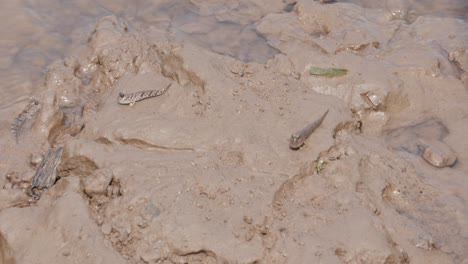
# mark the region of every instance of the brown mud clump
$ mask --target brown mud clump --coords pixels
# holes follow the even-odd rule
[[[298,263],[465,263],[468,259],[468,178],[468,142],[464,133],[468,128],[468,95],[466,87],[466,21],[459,18],[418,13],[419,5],[407,5],[400,18],[393,8],[397,3],[386,1],[392,9],[359,6],[348,1],[252,1],[157,1],[150,5],[140,0],[131,10],[118,3],[100,5],[92,14],[85,12],[74,21],[74,10],[62,9],[53,16],[67,15],[67,41],[60,42],[60,30],[38,37],[37,46],[43,53],[19,43],[0,50],[9,54],[0,63],[5,72],[29,55],[45,75],[37,87],[0,106],[0,143],[2,150],[0,157],[0,263]],[[42,32],[48,9],[27,8],[32,20],[39,22],[30,32]],[[44,55],[50,49],[68,55],[52,63]],[[97,20],[94,30],[84,16]]]

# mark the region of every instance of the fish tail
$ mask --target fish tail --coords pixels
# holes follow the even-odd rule
[[[168,86],[163,89],[162,92],[163,93],[169,89],[171,87],[172,83],[172,81]]]
[[[326,110],[326,111],[319,120],[320,123],[322,123],[322,122],[327,115],[329,111],[329,109]]]

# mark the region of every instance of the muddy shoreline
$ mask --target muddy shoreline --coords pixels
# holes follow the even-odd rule
[[[250,9],[252,1],[229,1],[225,3],[190,1],[189,11],[201,17],[191,21],[168,10],[169,17],[152,20],[157,29],[122,16],[104,15],[83,37],[87,45],[48,65],[43,84],[30,96],[40,103],[40,111],[27,111],[28,98],[1,109],[0,202],[0,260],[8,263],[468,263],[468,213],[467,209],[468,189],[468,141],[463,137],[468,125],[468,51],[468,23],[460,18],[431,16],[397,17],[387,10],[373,9],[342,2],[298,1],[288,9],[283,1],[263,2]],[[289,149],[291,134],[319,119],[328,108],[328,115],[298,150]],[[119,95],[164,88],[171,87],[159,95],[128,105],[117,104]],[[225,41],[232,46],[217,45],[215,36],[237,31],[240,35],[226,35]],[[316,73],[330,67],[340,74],[324,76]],[[22,111],[26,113],[17,121],[14,137],[9,127]],[[212,21],[238,25],[215,29]],[[161,7],[176,9],[166,2]],[[261,59],[247,63],[248,58]]]

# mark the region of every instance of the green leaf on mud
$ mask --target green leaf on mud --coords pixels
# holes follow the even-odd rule
[[[346,75],[348,71],[347,69],[335,68],[326,68],[314,67],[310,67],[310,73],[311,75],[315,75],[329,77],[335,77],[342,76]]]

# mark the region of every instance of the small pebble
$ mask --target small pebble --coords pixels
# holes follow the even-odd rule
[[[35,173],[34,171],[30,171],[23,173],[23,174],[21,178],[21,182],[24,182],[31,183],[33,180]]]
[[[107,223],[106,223],[101,226],[101,230],[104,235],[109,235],[111,233],[112,229],[111,225]]]
[[[137,222],[137,224],[139,227],[144,229],[144,228],[148,227],[148,222],[144,219],[142,218],[144,217],[139,216]]]
[[[116,197],[120,196],[120,187],[118,185],[114,185],[116,186],[113,186],[112,193],[112,197]]]
[[[428,235],[419,235],[418,239],[415,242],[415,246],[426,250],[430,250],[435,249],[437,248],[436,244],[433,239],[432,236]]]
[[[366,103],[373,109],[375,110],[376,109],[382,104],[382,100],[381,97],[373,92],[367,92],[362,94],[361,95],[361,96]]]
[[[106,195],[108,192],[108,187],[110,184],[113,178],[113,174],[111,170],[107,169],[99,169],[95,171],[90,175],[85,178],[82,179],[83,189],[84,187],[84,192],[91,197],[95,195]],[[112,194],[112,190],[109,190],[110,194]]]
[[[165,258],[161,251],[156,249],[157,250],[152,250],[142,254],[140,257],[141,260],[146,263],[159,263],[160,260]]]
[[[19,189],[23,189],[24,190],[30,188],[31,184],[32,183],[26,182],[22,182],[18,184]]]
[[[436,167],[442,168],[445,167],[450,167],[454,165],[457,160],[456,156],[449,146],[444,143],[440,141],[422,141],[419,145],[420,149],[422,149],[422,156],[427,162]]]
[[[8,181],[13,182],[19,182],[20,177],[18,173],[16,172],[10,172],[5,175],[5,176]]]
[[[43,156],[36,153],[32,153],[34,154],[31,154],[30,159],[30,163],[33,167],[37,167],[42,161],[43,160]]]
[[[126,230],[122,230],[120,233],[120,237],[119,238],[121,242],[122,240],[122,242],[127,240],[131,231],[132,230],[130,230],[124,229]]]
[[[245,235],[245,237],[244,237],[246,241],[251,241],[255,234],[255,233],[251,228]]]
[[[112,197],[113,190],[113,186],[112,185],[108,185],[110,186],[107,186],[107,192],[106,196],[108,197]]]

